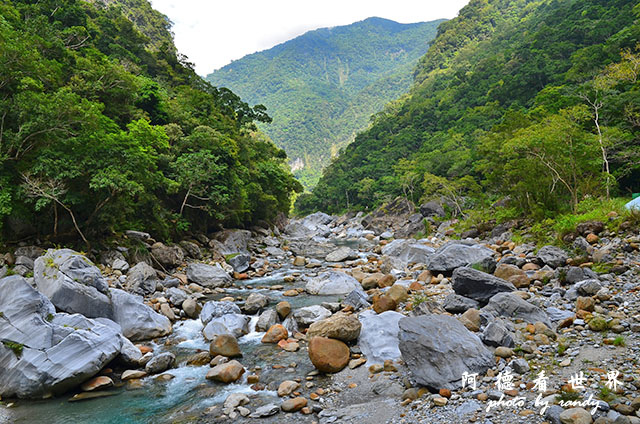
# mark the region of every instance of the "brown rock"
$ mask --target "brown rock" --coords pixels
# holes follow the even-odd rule
[[[298,257],[300,256],[294,258],[293,265],[297,267],[301,267],[305,266],[306,262],[305,258],[303,257]]]
[[[536,271],[540,269],[540,266],[534,263],[526,263],[522,268],[523,271]]]
[[[319,371],[327,373],[334,373],[338,372],[347,366],[350,358],[350,354],[349,349],[345,343],[338,340],[321,337],[315,337],[310,340],[308,347],[308,352],[310,359],[313,364]]]
[[[526,276],[525,272],[519,268],[515,265],[508,264],[504,264],[500,263],[497,267],[494,273],[495,276],[502,279],[507,280],[511,277],[516,275],[521,276]]]
[[[409,287],[409,290],[414,291],[422,291],[424,290],[424,286],[420,283],[416,281],[415,281],[411,283]]]
[[[531,282],[530,278],[525,275],[515,275],[508,278],[507,281],[511,282],[516,288],[525,288],[530,286]]]
[[[450,398],[451,396],[451,391],[448,389],[443,388],[439,390],[439,395],[446,398]]]
[[[479,310],[475,309],[476,308],[472,308],[464,312],[460,318],[459,316],[459,321],[469,330],[475,332],[479,331],[481,323],[480,315]]]
[[[282,397],[290,395],[293,392],[299,388],[300,388],[300,383],[290,380],[286,380],[281,383],[278,388],[277,392],[278,396]]]
[[[391,297],[384,295],[377,295],[373,297],[373,308],[375,312],[379,314],[391,310],[396,310],[397,304]]]
[[[327,319],[321,320],[311,324],[307,332],[307,337],[310,339],[314,337],[324,337],[336,339],[349,342],[357,339],[360,333],[361,327],[361,323],[355,315],[338,312]]]
[[[199,352],[191,356],[187,359],[187,365],[200,366],[208,364],[211,360],[211,356],[210,356],[209,352],[203,351],[204,352]]]
[[[106,376],[99,376],[91,379],[81,385],[81,389],[86,392],[93,391],[97,389],[105,388],[113,386],[113,382],[111,378]]]
[[[298,342],[294,339],[283,339],[278,342],[278,346],[282,349],[288,352],[294,352],[298,350],[300,346]]]
[[[589,233],[586,237],[587,242],[590,244],[594,244],[598,242],[599,241],[599,237],[595,234],[591,233]]]
[[[280,324],[272,325],[263,337],[261,341],[263,343],[277,343],[281,340],[284,340],[288,338],[288,332],[286,328]]]
[[[392,275],[386,275],[378,281],[378,286],[381,288],[389,287],[393,285],[394,284],[396,280],[395,279]]]
[[[390,297],[394,300],[396,304],[400,304],[408,299],[408,293],[407,288],[399,284],[395,284],[386,292],[386,296]]]
[[[216,335],[211,342],[209,352],[212,358],[213,357],[220,355],[231,358],[234,357],[238,357],[242,356],[237,340],[233,335],[227,334],[223,334],[221,335]]]
[[[304,408],[307,404],[307,399],[303,397],[295,397],[297,398],[287,399],[282,403],[281,407],[284,412],[296,412]]]
[[[280,318],[283,319],[287,317],[290,314],[291,310],[291,306],[289,302],[285,301],[280,301],[276,306],[276,311]]]
[[[429,283],[431,281],[432,275],[430,271],[426,270],[422,272],[421,273],[417,279],[418,281],[425,282]]]
[[[299,295],[298,291],[294,289],[291,289],[284,292],[283,291],[283,296],[290,297],[294,297]]]
[[[206,379],[220,382],[225,383],[229,383],[237,381],[242,375],[245,371],[244,367],[237,360],[233,360],[226,363],[221,364],[217,365],[210,370],[206,375]]]
[[[375,288],[379,286],[379,281],[383,279],[385,277],[384,274],[380,273],[376,273],[365,276],[362,280],[361,283],[364,289],[367,290]]]
[[[123,372],[121,376],[121,380],[124,381],[133,379],[137,379],[145,377],[148,374],[144,371],[136,370],[127,370]]]
[[[580,296],[576,301],[576,310],[581,310],[591,312],[593,312],[595,308],[595,301],[592,297],[588,297]]]

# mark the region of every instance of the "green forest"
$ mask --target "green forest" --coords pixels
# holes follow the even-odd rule
[[[370,116],[382,110],[386,104],[406,93],[411,86],[413,69],[417,61],[427,50],[436,33],[437,27],[443,20],[422,23],[404,24],[381,18],[370,18],[350,25],[314,30],[263,52],[248,55],[208,75],[207,80],[217,86],[228,87],[250,104],[264,104],[273,118],[273,123],[257,125],[280,147],[285,149],[292,160],[297,162],[296,177],[308,188],[313,187],[321,175],[321,171],[338,151],[353,140],[357,132],[367,128]]]
[[[640,5],[630,0],[472,0],[455,19],[441,24],[436,38],[414,71],[414,82],[409,95],[386,106],[385,110],[375,116],[371,127],[357,136],[327,168],[313,193],[300,196],[295,206],[302,213],[320,210],[336,213],[350,209],[369,210],[398,196],[404,196],[416,202],[443,198],[457,210],[485,206],[508,196],[513,213],[542,218],[573,211],[586,199],[627,196],[640,190],[640,43]]]
[[[280,212],[289,212],[292,194],[302,188],[289,171],[286,154],[255,128],[257,122],[271,121],[263,106],[250,107],[230,90],[216,88],[197,76],[187,58],[178,54],[169,31],[170,21],[143,0],[92,2],[70,0],[14,0],[0,3],[0,233],[7,242],[36,236],[54,241],[89,240],[127,229],[147,230],[157,237],[173,238],[182,232],[232,226],[245,226],[274,219]]]

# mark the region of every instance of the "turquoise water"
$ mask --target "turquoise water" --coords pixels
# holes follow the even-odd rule
[[[260,367],[260,384],[277,384],[283,380],[304,376],[314,369],[305,350],[287,353],[276,346],[259,343],[264,333],[253,332],[239,339],[240,346],[244,356],[238,360],[248,369],[238,384],[225,385],[206,381],[205,376],[209,369],[209,365],[198,367],[186,366],[186,358],[202,350],[208,350],[209,345],[201,334],[202,324],[199,320],[188,320],[175,323],[173,334],[154,343],[146,343],[154,348],[154,352],[172,351],[176,356],[176,368],[166,371],[176,378],[167,382],[157,382],[154,375],[143,379],[143,388],[135,390],[127,390],[126,385],[111,389],[113,396],[77,402],[68,402],[74,393],[52,399],[39,401],[16,400],[10,409],[0,404],[0,424],[144,424],[183,423],[203,420],[205,410],[209,407],[222,404],[229,394],[239,391],[248,394],[252,400],[250,406],[252,410],[263,404],[278,401],[277,393],[268,390],[254,391],[246,382],[246,376],[254,372],[255,367]],[[325,267],[317,269],[297,268],[286,266],[264,277],[235,282],[235,287],[210,297],[217,300],[225,296],[246,297],[253,292],[263,293],[271,299],[268,308],[283,300],[289,301],[293,309],[325,302],[337,302],[342,296],[310,296],[305,294],[294,297],[282,296],[283,291],[304,286],[306,282],[301,276],[325,271]],[[357,248],[359,243],[345,239],[333,243]],[[284,276],[300,274],[293,283],[284,283]],[[274,285],[284,285],[283,290],[269,290]],[[285,367],[273,369],[273,364]],[[294,373],[288,373],[287,369],[295,369]],[[257,317],[251,321],[254,326]]]

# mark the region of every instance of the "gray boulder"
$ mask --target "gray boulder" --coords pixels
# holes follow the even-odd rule
[[[233,314],[228,314],[214,318],[210,321],[208,323],[203,330],[203,334],[207,340],[212,340],[216,336],[224,334],[229,334],[233,335],[237,338],[241,337],[249,332],[249,327],[250,317],[245,315],[232,313]]]
[[[472,333],[454,317],[441,315],[425,315],[416,317],[407,317],[399,320],[399,347],[404,361],[419,384],[438,390],[444,388],[452,390],[461,388],[461,380],[464,372],[483,374],[494,365],[493,355],[482,343],[478,337]]]
[[[382,248],[381,253],[391,259],[394,265],[399,268],[403,268],[412,263],[427,263],[430,257],[434,254],[435,250],[430,247],[420,243],[415,240],[407,239],[397,239],[386,245]]]
[[[368,296],[360,288],[349,293],[341,303],[342,306],[349,306],[353,307],[355,311],[359,311],[359,310],[367,308],[371,306],[368,300]]]
[[[149,374],[156,374],[161,373],[165,371],[173,366],[175,362],[175,355],[169,352],[165,352],[158,355],[153,356],[149,362],[145,365],[145,371]]]
[[[192,263],[187,268],[186,273],[188,280],[198,284],[204,287],[210,288],[227,287],[231,285],[232,279],[226,271],[218,264],[214,266],[202,263]]]
[[[443,307],[445,311],[455,314],[459,313],[463,313],[472,308],[479,309],[479,302],[473,299],[456,294],[452,293],[445,298],[443,302]]]
[[[210,241],[210,246],[216,249],[220,254],[225,255],[240,253],[248,254],[248,244],[251,238],[251,232],[247,230],[229,229],[215,233]]]
[[[165,295],[174,306],[180,307],[187,298],[188,297],[187,293],[183,290],[175,287],[172,287],[165,290]]]
[[[551,322],[547,314],[540,308],[528,302],[517,295],[512,293],[499,293],[492,297],[487,305],[481,311],[495,316],[499,316],[511,319],[520,319],[529,323],[541,322],[551,328]]]
[[[267,331],[270,327],[278,322],[278,315],[276,311],[272,309],[268,309],[263,312],[259,317],[256,324],[256,331]]]
[[[184,262],[184,252],[181,247],[177,246],[167,246],[162,243],[158,242],[153,245],[151,251],[153,258],[159,262],[162,266],[170,268],[176,268]]]
[[[184,240],[180,242],[180,245],[185,252],[187,256],[188,256],[194,259],[198,260],[202,259],[202,253],[200,248],[196,243]]]
[[[336,271],[328,271],[320,274],[316,277],[310,279],[305,288],[308,293],[314,295],[345,295],[357,289],[361,289],[360,283],[354,278],[342,272]]]
[[[441,247],[432,255],[427,263],[427,268],[431,271],[436,272],[449,273],[458,268],[480,263],[493,256],[494,252],[490,249],[482,245],[464,241],[450,242]]]
[[[557,268],[565,265],[568,258],[566,252],[561,249],[554,246],[543,246],[539,251],[537,255],[540,260],[553,268]]]
[[[442,205],[435,201],[430,201],[425,203],[420,206],[420,212],[423,217],[445,217],[446,214]]]
[[[346,246],[342,246],[328,254],[324,259],[328,262],[342,262],[346,260],[358,259],[358,254],[352,249]]]
[[[312,306],[303,307],[298,309],[293,312],[293,317],[298,325],[304,327],[308,326],[315,322],[325,319],[331,316],[331,311],[319,305],[310,305]]]
[[[216,318],[221,317],[228,314],[241,314],[241,310],[235,303],[228,301],[208,301],[202,308],[200,315],[200,319],[204,325],[207,325],[212,319]]]
[[[0,279],[0,333],[4,343],[0,343],[0,397],[39,398],[60,394],[80,384],[97,373],[109,362],[119,354],[122,346],[122,336],[117,330],[117,325],[106,325],[78,314],[70,315],[62,313],[56,314],[53,304],[44,296],[29,285],[26,280],[16,275]]]
[[[111,295],[113,303],[114,315],[114,321],[119,324],[125,337],[133,341],[146,340],[166,335],[171,332],[171,324],[168,318],[156,312],[150,307],[143,303],[143,298],[118,289],[111,289]]]
[[[400,313],[393,311],[389,311],[378,314],[371,310],[366,310],[358,316],[362,326],[358,340],[358,344],[362,352],[367,359],[367,364],[383,363],[386,359],[397,360],[402,356],[399,347],[398,330],[399,332],[398,322],[405,316]]]
[[[108,285],[98,268],[87,258],[69,249],[48,250],[43,257],[36,259],[34,267],[34,277],[37,289],[49,299],[58,310],[70,313],[79,313],[90,318],[98,317],[113,318],[113,312]]]
[[[317,212],[306,217],[300,220],[291,220],[289,224],[285,227],[285,232],[293,238],[310,238],[317,235],[324,235],[331,232],[327,225],[332,222],[333,218],[325,213]]]
[[[251,259],[250,255],[239,253],[241,254],[231,255],[227,261],[228,264],[231,265],[235,272],[241,273],[245,271],[249,268]]]
[[[243,306],[244,312],[251,315],[255,314],[268,305],[269,299],[266,295],[260,293],[254,292],[249,295],[245,301],[245,303]]]
[[[128,271],[126,279],[126,286],[130,292],[143,296],[153,294],[156,290],[158,282],[157,271],[145,262],[140,262]]]
[[[487,303],[489,299],[498,293],[515,291],[513,284],[505,280],[475,269],[474,268],[457,268],[453,273],[452,280],[452,287],[457,294],[463,296],[473,299],[483,304]]]
[[[516,346],[513,337],[513,335],[502,320],[495,320],[488,323],[488,324],[485,328],[481,337],[484,343],[490,346],[498,347],[501,346],[510,347],[512,348]]]

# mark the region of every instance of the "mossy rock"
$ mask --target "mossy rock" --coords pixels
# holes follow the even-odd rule
[[[590,320],[588,324],[589,328],[593,331],[601,332],[606,330],[608,329],[608,325],[606,320],[602,317],[594,317],[594,318]]]

